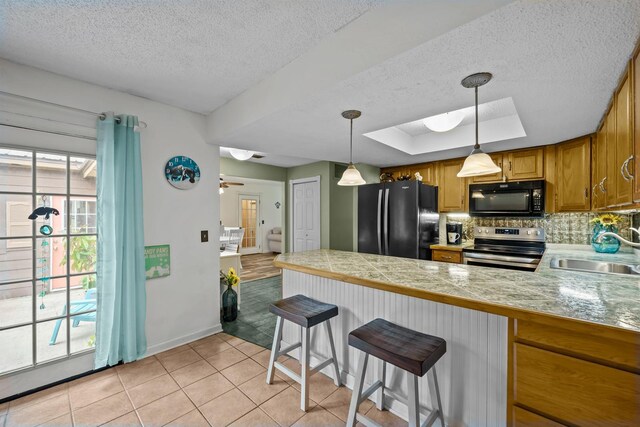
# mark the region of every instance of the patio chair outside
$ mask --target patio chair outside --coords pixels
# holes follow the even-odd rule
[[[91,310],[95,310],[97,306],[96,289],[92,288],[87,291],[83,300],[73,301],[70,302],[70,314],[72,315]],[[72,327],[77,327],[81,321],[96,322],[96,311],[78,315],[73,317],[73,322]],[[60,327],[63,319],[58,319],[55,324],[49,345],[54,345],[56,342]],[[65,303],[61,315],[66,315],[67,307]]]

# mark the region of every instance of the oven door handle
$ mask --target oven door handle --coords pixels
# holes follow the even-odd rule
[[[535,263],[528,263],[512,262],[493,260],[486,259],[464,258],[464,264],[472,263],[475,265],[502,267],[509,266],[523,268],[527,268],[535,271],[539,264]]]
[[[464,252],[464,257],[467,258],[476,260],[476,259],[484,261],[486,260],[491,261],[495,261],[515,263],[526,264],[538,264],[540,260],[539,258],[529,258],[508,256],[492,254],[485,254],[469,252]]]

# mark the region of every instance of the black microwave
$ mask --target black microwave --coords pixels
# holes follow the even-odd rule
[[[507,182],[469,185],[469,215],[475,217],[543,217],[545,206],[545,181],[540,179],[535,181]]]

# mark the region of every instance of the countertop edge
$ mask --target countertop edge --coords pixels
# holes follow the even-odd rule
[[[616,326],[580,319],[525,309],[478,300],[473,300],[462,297],[444,294],[410,287],[404,285],[361,278],[349,275],[281,261],[276,258],[272,263],[276,267],[336,280],[413,297],[503,316],[520,320],[534,321],[552,326],[569,327],[593,334],[611,337],[611,333],[623,341],[636,342],[640,337],[640,332]],[[594,331],[593,327],[602,328],[601,333]]]

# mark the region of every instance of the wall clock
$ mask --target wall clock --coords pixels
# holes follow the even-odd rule
[[[191,189],[197,184],[200,178],[200,170],[195,161],[188,157],[184,156],[175,156],[167,161],[165,168],[165,176],[168,182],[174,187],[180,189]]]

